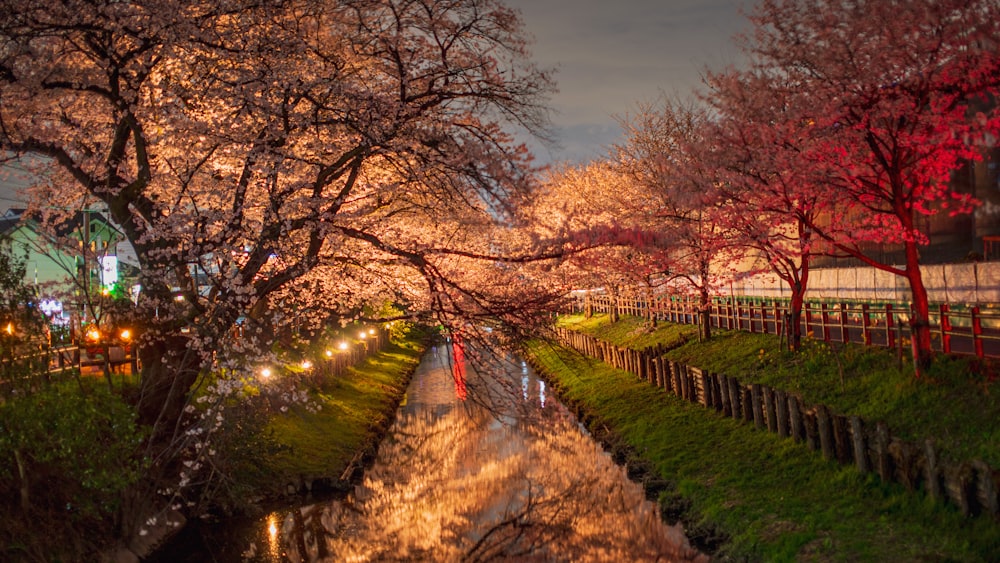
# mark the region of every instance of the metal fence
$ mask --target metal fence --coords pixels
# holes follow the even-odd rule
[[[888,303],[809,301],[804,304],[801,316],[802,333],[827,342],[854,343],[900,349],[910,337],[910,309],[905,303]],[[930,317],[933,345],[937,351],[949,354],[974,355],[978,357],[1000,357],[1000,308],[974,306],[962,307],[939,304],[933,307]],[[711,327],[779,335],[786,334],[790,316],[790,300],[743,297],[717,297],[712,299],[708,316]],[[696,298],[685,296],[657,296],[653,298],[613,298],[605,294],[589,293],[576,301],[576,312],[591,312],[610,313],[614,307],[618,313],[684,324],[698,324],[700,307]]]

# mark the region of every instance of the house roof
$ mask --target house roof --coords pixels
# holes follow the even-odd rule
[[[67,219],[55,225],[55,235],[60,236],[67,236],[79,231],[87,220],[100,223],[113,231],[117,234],[122,235],[121,231],[100,212],[89,211],[90,217],[86,218],[83,211],[77,211]],[[9,208],[0,219],[0,235],[5,235],[12,231],[22,222],[36,232],[40,232],[38,218],[33,214],[29,214],[25,208]]]

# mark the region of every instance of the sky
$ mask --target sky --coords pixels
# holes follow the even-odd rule
[[[719,69],[738,61],[738,51],[732,38],[736,33],[745,29],[746,20],[740,8],[752,6],[752,0],[505,0],[508,5],[521,11],[527,33],[534,37],[533,58],[540,67],[554,69],[558,92],[551,97],[552,119],[557,146],[549,147],[530,142],[539,163],[560,162],[581,163],[604,156],[611,145],[622,140],[618,120],[634,112],[640,103],[655,102],[661,95],[689,97],[700,87],[700,78],[706,68]],[[18,203],[17,184],[0,177],[0,212]]]
[[[622,140],[618,120],[635,111],[639,103],[655,102],[661,95],[688,98],[701,86],[700,80],[706,67],[717,71],[739,61],[739,52],[732,37],[747,27],[747,21],[740,8],[752,9],[752,0],[505,0],[506,4],[521,11],[526,31],[534,37],[533,58],[542,68],[556,68],[555,78],[559,91],[551,100],[552,119],[560,146],[549,151],[532,145],[540,162],[565,161],[579,163],[604,156],[609,146]]]

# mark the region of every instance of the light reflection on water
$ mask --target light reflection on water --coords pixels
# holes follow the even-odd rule
[[[312,504],[268,515],[243,552],[244,560],[271,562],[420,560],[425,561],[643,561],[708,560],[691,549],[680,530],[662,524],[655,505],[645,500],[641,487],[631,482],[558,402],[546,397],[545,385],[524,363],[490,362],[473,369],[460,346],[442,344],[429,351],[414,376],[405,400],[372,468],[347,500]],[[484,370],[491,370],[503,377],[483,377]]]

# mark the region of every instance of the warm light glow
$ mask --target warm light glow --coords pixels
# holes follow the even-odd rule
[[[312,363],[308,360],[304,360],[301,364],[301,366],[304,370],[308,370],[312,367]]]
[[[110,291],[109,289],[105,287],[106,288],[102,288],[101,292],[103,296],[108,296],[110,295]]]
[[[272,369],[266,367],[261,369],[261,376],[266,379],[271,377],[272,373]]]
[[[5,330],[8,335],[13,335],[14,333],[14,328],[13,323],[10,322],[6,325]]]
[[[376,332],[375,329],[369,329],[368,334],[374,336]]]
[[[129,329],[123,329],[120,334],[121,339],[126,341],[130,339],[131,337],[131,333]]]
[[[367,337],[367,333],[366,333],[363,331],[359,333],[359,338],[363,340],[364,339]]]
[[[333,355],[333,351],[331,350],[326,350],[326,352],[325,352],[327,357],[332,357]]]
[[[180,302],[184,301],[185,299],[186,298],[182,295],[176,295],[175,297],[175,301]]]
[[[101,336],[99,331],[96,329],[91,329],[86,334],[87,338],[93,341],[99,341]]]
[[[348,348],[348,343],[345,341],[341,341],[338,346],[340,350],[347,350]]]
[[[271,515],[268,519],[268,532],[271,542],[276,541],[277,536],[278,532],[277,524],[274,515]]]

